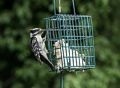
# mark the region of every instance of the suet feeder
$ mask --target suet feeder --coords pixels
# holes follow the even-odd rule
[[[58,69],[60,72],[69,71],[69,72],[74,71],[86,70],[91,68],[95,68],[95,57],[94,44],[93,27],[92,20],[91,16],[85,15],[76,15],[74,3],[74,0],[72,0],[73,5],[73,9],[74,13],[72,14],[61,14],[60,0],[59,1],[59,12],[60,13],[56,14],[56,0],[54,0],[54,16],[53,16],[46,18],[45,19],[46,25],[47,37],[48,57],[51,62],[55,65],[56,65],[57,61],[60,60],[60,62],[62,65]],[[55,47],[55,43],[58,41],[60,42],[58,42],[60,46],[59,47]],[[60,55],[57,56],[57,49]]]
[[[48,56],[51,62],[55,65],[56,65],[58,59],[61,59],[62,66],[61,67],[59,70],[62,71],[72,71],[88,69],[96,67],[95,66],[95,59],[94,46],[93,29],[92,19],[91,16],[85,15],[76,15],[75,13],[73,15],[67,14],[56,14],[56,10],[55,13],[55,15],[47,18],[45,19],[46,23],[47,38],[48,50]],[[64,38],[64,41],[60,41],[63,43],[60,43],[60,47],[57,48],[53,45],[59,40],[63,40]],[[56,49],[60,49],[61,57],[59,58],[57,58],[56,52],[54,52],[58,50]],[[74,5],[74,2],[72,7],[75,8]],[[55,3],[54,4],[54,10],[55,8]],[[74,9],[74,13],[75,12],[75,9]],[[53,1],[55,2],[55,0]]]

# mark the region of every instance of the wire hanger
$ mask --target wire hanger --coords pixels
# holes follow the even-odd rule
[[[61,3],[61,0],[58,1],[59,5],[59,8],[58,11],[60,15],[62,11]],[[74,15],[76,15],[75,6],[75,0],[72,0],[72,4],[74,13]],[[56,16],[56,0],[54,0],[54,13]]]

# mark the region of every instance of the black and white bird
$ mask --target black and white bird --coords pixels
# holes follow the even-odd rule
[[[34,28],[30,30],[31,45],[32,50],[35,56],[40,63],[44,62],[46,64],[52,69],[50,70],[54,70],[54,66],[48,58],[47,54],[48,52],[45,45],[46,37],[47,36],[43,37],[42,36],[43,32],[41,28]]]

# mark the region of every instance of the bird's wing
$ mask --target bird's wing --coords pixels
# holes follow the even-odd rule
[[[39,47],[39,45],[36,37],[33,37],[31,40],[31,44],[32,50],[35,56],[40,63],[41,63],[40,55],[40,51],[41,51]]]
[[[43,48],[46,46],[42,46],[44,45],[40,43],[39,40],[36,40],[41,38],[37,37],[33,37],[31,43],[32,43],[31,47],[32,45],[32,50],[34,53],[34,54],[38,60],[39,62],[43,62],[49,66],[50,66],[51,69],[54,70],[54,66],[50,61],[47,56],[47,54],[44,50]],[[41,40],[40,39],[40,41],[41,41]]]

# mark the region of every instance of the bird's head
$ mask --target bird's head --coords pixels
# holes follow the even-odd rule
[[[32,37],[40,33],[42,29],[40,28],[32,28],[34,29],[30,29],[30,37]]]

